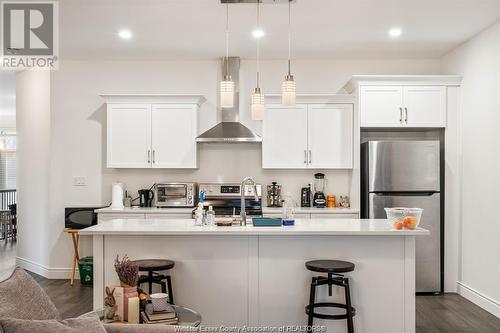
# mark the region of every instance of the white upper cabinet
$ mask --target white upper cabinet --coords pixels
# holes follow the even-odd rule
[[[298,104],[294,107],[284,107],[280,105],[267,105],[263,125],[262,162],[263,168],[288,169],[333,169],[340,168],[345,169],[352,168],[353,162],[353,104]]]
[[[199,105],[205,99],[201,96],[165,95],[101,95],[107,101],[107,168],[197,168],[197,144],[195,140],[198,134],[198,111]]]
[[[263,160],[262,162],[263,168],[280,168],[284,169],[288,168],[297,169],[307,168],[307,122],[308,118],[307,109],[307,105],[300,105],[298,104],[294,107],[285,107],[278,105],[267,106],[266,109],[263,124],[263,139],[262,148]]]
[[[403,90],[404,112],[404,122],[407,126],[414,127],[446,127],[446,112],[447,108],[446,99],[446,87],[442,86],[406,86]]]
[[[198,126],[197,107],[192,105],[174,104],[153,104],[152,107],[152,168],[197,168],[197,145],[195,140],[198,134]]]
[[[150,152],[151,142],[151,106],[148,104],[109,104],[107,110],[107,168],[147,168],[150,164],[151,150]]]
[[[360,91],[361,127],[386,127],[401,126],[403,119],[403,88],[400,86],[361,86]]]
[[[448,88],[461,86],[462,77],[455,75],[355,75],[343,88],[347,93],[358,93],[359,104],[360,126],[367,128],[401,127],[422,128],[446,128],[448,105]]]
[[[348,169],[353,167],[353,106],[348,104],[344,105],[327,104],[323,105],[308,105],[308,164],[309,168],[320,169],[328,169],[337,168]]]

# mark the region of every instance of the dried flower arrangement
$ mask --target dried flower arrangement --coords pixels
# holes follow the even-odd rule
[[[136,287],[138,284],[139,275],[138,272],[138,266],[132,262],[126,254],[120,261],[117,254],[114,265],[120,281],[123,288],[124,287]]]

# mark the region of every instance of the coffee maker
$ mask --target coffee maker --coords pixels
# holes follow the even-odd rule
[[[308,187],[303,187],[301,190],[301,207],[311,207],[311,184],[308,184]]]
[[[314,184],[314,192],[315,190],[313,201],[313,206],[317,208],[325,208],[326,206],[326,197],[324,193],[326,185],[325,182],[326,182],[325,175],[322,173],[317,173],[313,176],[315,177]]]
[[[146,189],[142,189],[138,191],[139,197],[139,206],[142,207],[152,207],[153,197],[154,199],[154,193],[152,190]]]
[[[270,207],[280,207],[282,206],[281,193],[281,185],[277,184],[277,182],[272,182],[272,185],[268,185],[267,188],[267,206]]]

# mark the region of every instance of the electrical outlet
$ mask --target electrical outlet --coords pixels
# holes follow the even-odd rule
[[[87,185],[87,181],[85,176],[74,176],[72,185],[75,186],[85,186]]]

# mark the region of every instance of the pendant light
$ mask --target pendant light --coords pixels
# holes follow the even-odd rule
[[[223,79],[220,84],[220,99],[222,108],[234,108],[234,97],[235,85],[231,78],[229,74],[229,22],[229,6],[226,2],[226,28],[225,32],[226,36],[226,55],[225,60],[223,65],[225,69],[224,75]]]
[[[251,96],[251,110],[252,120],[263,120],[264,116],[264,95],[261,90],[259,83],[260,79],[260,42],[257,38],[257,68],[256,83],[256,87],[254,91]],[[260,1],[257,1],[257,26],[260,27]]]
[[[286,75],[282,85],[282,106],[295,106],[296,102],[296,83],[294,79],[293,75],[291,75],[291,0],[289,0],[288,3],[288,74]]]

